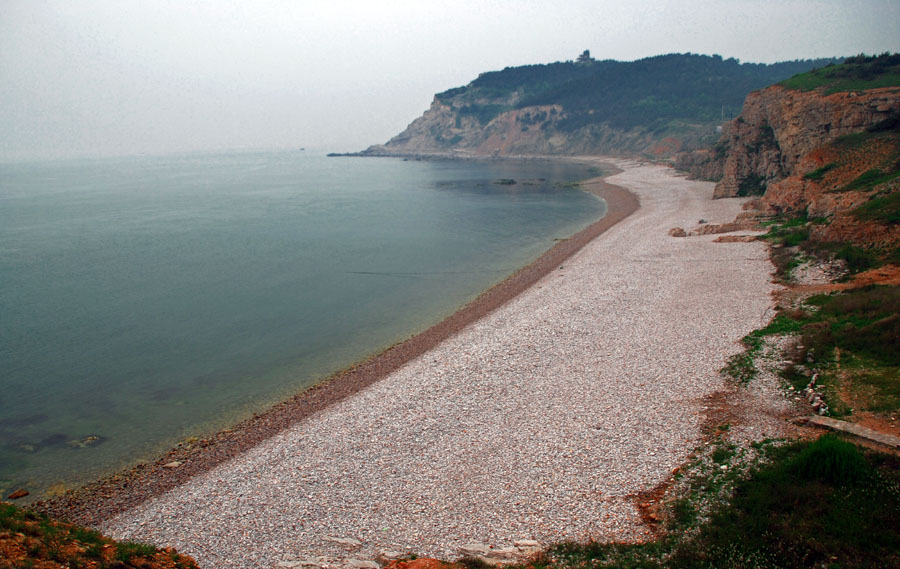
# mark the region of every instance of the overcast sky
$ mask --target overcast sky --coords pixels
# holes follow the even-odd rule
[[[0,0],[0,160],[115,155],[246,148],[298,148],[355,151],[387,140],[426,110],[436,92],[468,83],[481,72],[511,66],[569,60],[588,48],[595,58],[627,60],[674,52],[714,54],[756,62],[900,51],[900,0],[594,0],[558,1],[466,0],[354,1],[332,0],[254,1],[129,0],[85,1]]]

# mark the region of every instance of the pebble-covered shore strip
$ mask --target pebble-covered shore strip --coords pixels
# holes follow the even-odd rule
[[[728,356],[740,350],[739,339],[771,318],[771,268],[763,242],[714,243],[715,234],[676,239],[668,234],[670,228],[731,221],[740,210],[741,200],[711,200],[713,184],[683,179],[665,167],[618,161],[624,171],[608,180],[632,191],[640,198],[641,209],[596,239],[524,293],[360,393],[324,409],[248,451],[166,493],[107,521],[102,528],[116,538],[141,540],[173,546],[208,567],[231,568],[370,562],[398,553],[457,558],[468,546],[510,551],[525,544],[574,539],[623,540],[644,538],[646,530],[630,496],[664,481],[699,442],[703,398],[723,386],[719,371]]]

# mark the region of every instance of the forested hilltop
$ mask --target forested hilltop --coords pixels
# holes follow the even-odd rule
[[[570,154],[585,153],[670,155],[674,152],[710,144],[717,138],[716,127],[738,113],[747,93],[832,62],[836,59],[801,60],[771,64],[742,63],[735,59],[692,54],[669,54],[628,62],[592,59],[587,50],[574,61],[516,67],[484,73],[468,85],[438,93],[428,111],[387,144],[370,147],[365,154],[452,154],[473,155]]]

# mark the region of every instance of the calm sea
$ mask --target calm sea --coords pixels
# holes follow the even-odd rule
[[[0,165],[0,492],[26,487],[35,496],[85,482],[161,452],[178,441],[223,428],[437,322],[553,245],[603,215],[605,203],[563,183],[591,176],[586,166],[547,163],[419,161],[392,159],[332,158],[298,152],[174,156]],[[516,179],[516,185],[496,184],[499,179]]]

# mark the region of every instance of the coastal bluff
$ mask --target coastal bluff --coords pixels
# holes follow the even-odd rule
[[[900,245],[900,227],[897,223],[897,205],[900,194],[900,55],[858,56],[843,64],[806,73],[748,95],[738,118],[725,124],[721,138],[712,148],[677,155],[675,162],[678,169],[689,172],[692,178],[716,181],[715,198],[754,197],[741,219],[768,219],[778,216],[809,220],[809,239],[831,247],[837,243],[858,247],[874,255],[890,257]]]
[[[718,128],[726,112],[736,113],[747,93],[833,60],[806,60],[769,64],[742,63],[716,55],[670,54],[628,62],[593,59],[587,51],[575,61],[513,67],[481,74],[469,84],[436,94],[429,108],[403,131],[385,143],[373,145],[355,156],[491,157],[550,155],[579,155],[668,158],[679,152],[708,147],[718,138]]]

